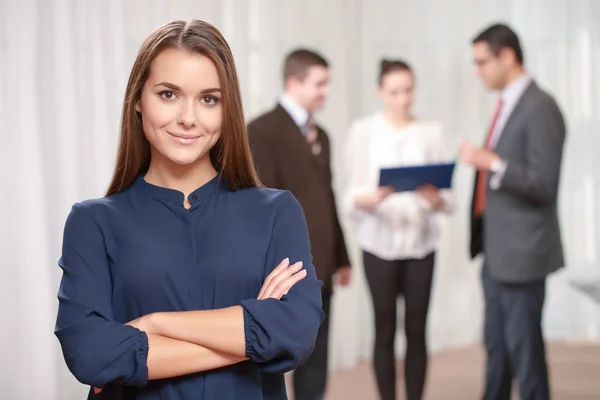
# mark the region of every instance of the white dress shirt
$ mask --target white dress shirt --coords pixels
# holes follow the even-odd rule
[[[298,127],[303,131],[302,127],[306,126],[308,119],[310,115],[308,111],[303,108],[296,102],[288,96],[286,94],[282,94],[279,99],[279,103],[287,112],[292,118]]]
[[[416,121],[403,128],[394,127],[387,121],[381,112],[353,123],[349,133],[346,151],[346,182],[343,200],[342,210],[353,222],[357,241],[360,248],[384,260],[398,260],[424,257],[436,249],[439,241],[439,230],[435,213],[426,199],[414,192],[393,193],[381,202],[375,211],[364,210],[357,207],[355,201],[357,195],[371,193],[378,189],[379,173],[381,168],[446,162],[450,160],[441,127],[438,123]],[[452,200],[450,190],[441,190],[445,203],[442,211],[448,212],[452,211]]]
[[[514,109],[524,92],[531,82],[531,78],[528,74],[524,74],[514,80],[504,88],[500,95],[502,102],[502,106],[492,134],[491,143],[491,148],[494,149],[507,122]]]
[[[492,151],[497,145],[503,130],[514,109],[525,91],[532,81],[531,77],[525,73],[514,80],[502,90],[500,97],[502,101],[502,106],[492,134],[490,145]],[[504,160],[498,164],[492,166],[492,173],[489,184],[491,189],[496,190],[500,188],[502,179],[508,163]]]

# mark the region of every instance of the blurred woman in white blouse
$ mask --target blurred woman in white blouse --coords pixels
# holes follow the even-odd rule
[[[405,302],[405,331],[406,337],[405,376],[407,400],[418,400],[422,398],[427,368],[426,323],[434,265],[434,256],[439,240],[439,231],[435,215],[441,212],[450,213],[452,205],[450,192],[430,186],[420,187],[417,191],[396,193],[389,187],[378,187],[380,168],[450,162],[441,126],[437,123],[420,120],[412,113],[415,85],[414,73],[405,62],[383,60],[379,80],[379,93],[385,106],[383,110],[355,122],[349,133],[346,158],[347,188],[344,200],[344,210],[354,224],[357,243],[363,252],[364,267],[373,302],[376,328],[374,363],[379,392],[383,400],[396,399],[396,382],[394,352],[394,343],[396,328],[396,305],[398,295],[403,295]]]

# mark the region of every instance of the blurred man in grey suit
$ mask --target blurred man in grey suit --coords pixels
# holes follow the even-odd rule
[[[484,253],[482,276],[485,301],[485,317],[484,340],[487,352],[487,362],[485,400],[510,399],[512,380],[516,378],[521,399],[550,399],[544,343],[541,326],[546,276],[564,266],[563,253],[557,213],[557,197],[565,131],[565,126],[561,112],[551,96],[539,88],[523,68],[523,56],[518,37],[510,28],[504,25],[494,25],[479,34],[473,41],[473,53],[477,72],[487,89],[500,91],[498,102],[484,146],[479,148],[464,142],[461,148],[461,160],[477,169],[471,215],[471,257]]]

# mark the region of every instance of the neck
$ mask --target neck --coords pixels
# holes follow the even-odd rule
[[[145,181],[153,185],[180,191],[184,194],[186,200],[190,193],[207,183],[218,174],[211,162],[209,154],[208,154],[194,164],[190,165],[185,165],[177,164],[160,156],[156,157],[153,155],[147,172],[144,177]]]
[[[384,117],[392,126],[400,128],[408,126],[412,122],[414,121],[414,116],[411,114],[399,114],[388,109],[384,110]]]
[[[310,114],[311,112],[304,107],[297,97],[293,93],[289,91],[285,91],[284,93],[286,97],[294,103],[299,107],[303,109]]]
[[[503,88],[504,89],[516,80],[525,74],[525,71],[523,67],[519,66],[509,72],[507,76],[506,82]]]

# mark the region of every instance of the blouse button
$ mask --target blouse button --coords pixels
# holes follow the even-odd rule
[[[191,200],[194,201],[196,201],[198,198],[199,197],[195,194],[191,196]]]

